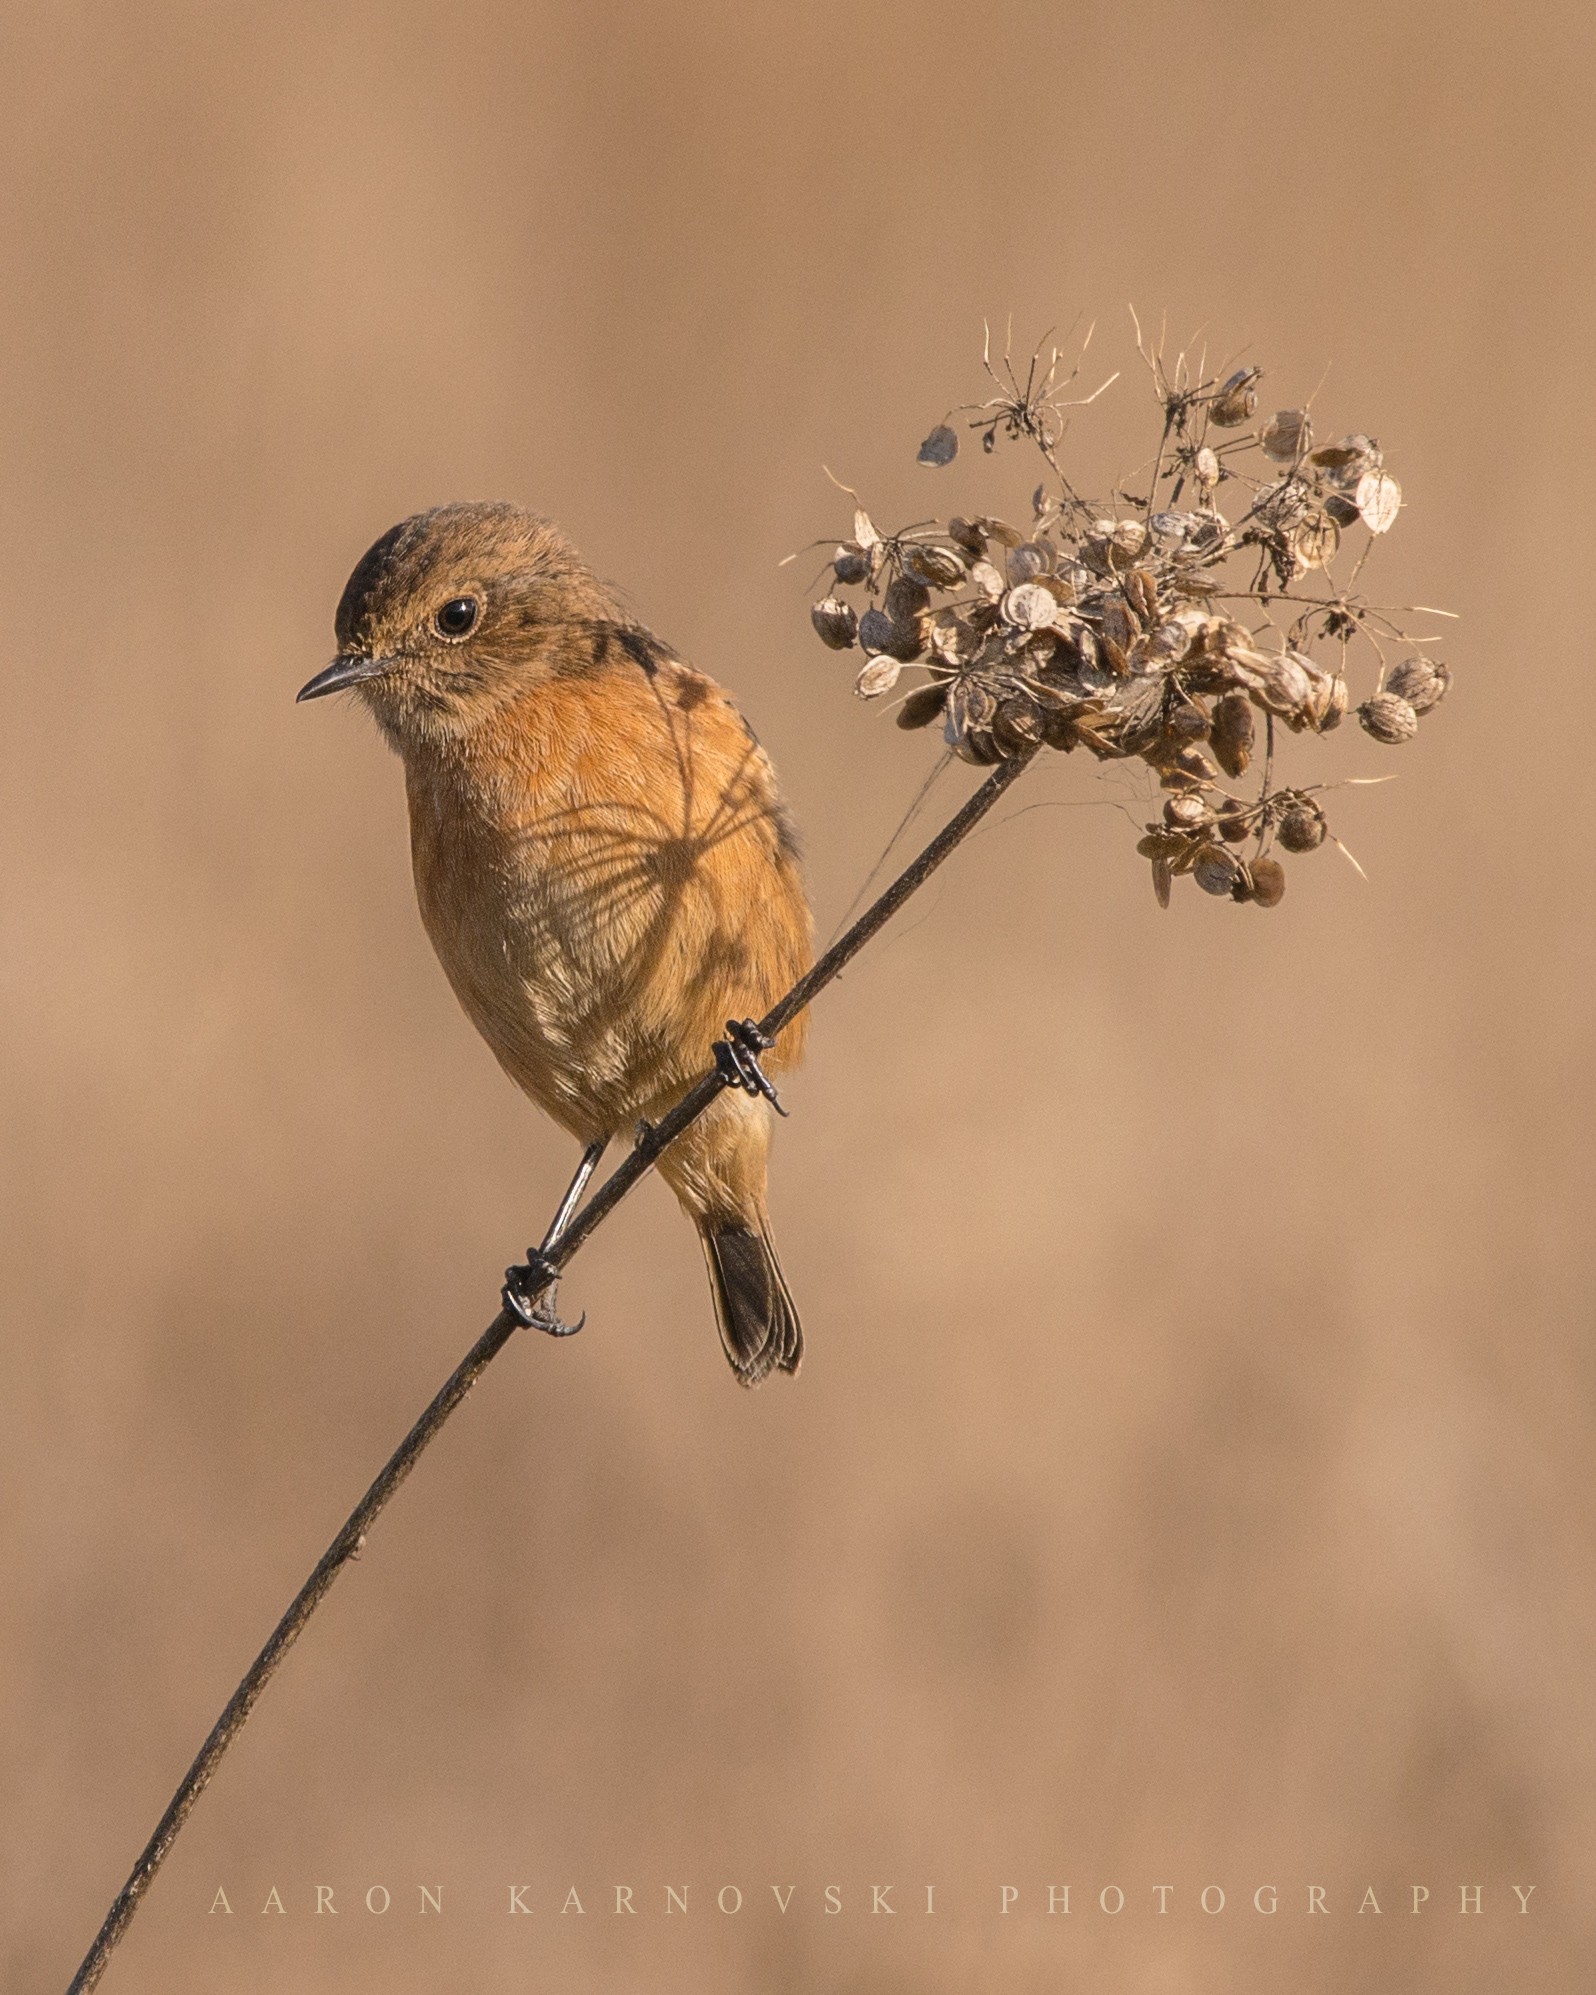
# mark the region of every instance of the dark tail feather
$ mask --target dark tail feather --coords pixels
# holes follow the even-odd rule
[[[804,1346],[799,1318],[781,1271],[768,1230],[739,1224],[717,1225],[710,1223],[701,1232],[712,1288],[721,1341],[739,1382],[752,1388],[774,1368],[796,1375]]]

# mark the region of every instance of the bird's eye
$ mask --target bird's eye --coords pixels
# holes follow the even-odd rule
[[[476,597],[462,596],[448,601],[437,610],[434,621],[439,635],[450,640],[457,640],[467,636],[476,625],[480,612],[480,605]]]

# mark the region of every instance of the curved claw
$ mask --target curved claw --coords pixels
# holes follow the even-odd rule
[[[538,1249],[529,1250],[527,1262],[507,1268],[501,1295],[503,1306],[525,1327],[539,1330],[556,1338],[576,1335],[586,1324],[586,1311],[573,1325],[563,1322],[552,1307],[559,1273]]]
[[[713,1043],[716,1068],[726,1085],[738,1088],[754,1096],[764,1096],[781,1116],[787,1115],[774,1086],[762,1069],[759,1056],[775,1042],[751,1020],[732,1020],[727,1023],[727,1039]]]

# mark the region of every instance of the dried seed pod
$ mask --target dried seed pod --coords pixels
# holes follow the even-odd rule
[[[1213,812],[1201,796],[1188,793],[1169,797],[1163,806],[1164,822],[1173,829],[1194,830],[1206,827],[1213,822]]]
[[[1324,689],[1318,712],[1313,723],[1320,733],[1329,732],[1340,726],[1349,707],[1349,695],[1346,679],[1339,673],[1328,674],[1328,684]]]
[[[811,619],[816,632],[827,646],[835,650],[845,650],[856,645],[858,632],[858,619],[852,607],[833,596],[828,596],[812,606]]]
[[[924,727],[942,715],[947,701],[948,689],[947,682],[936,682],[917,688],[907,696],[899,708],[897,715],[897,724],[900,728],[912,730]]]
[[[1268,857],[1253,860],[1247,870],[1249,877],[1246,897],[1256,904],[1266,908],[1277,906],[1284,897],[1286,882],[1285,871],[1278,861]]]
[[[1324,503],[1326,516],[1340,528],[1346,528],[1356,523],[1361,517],[1357,506],[1351,499],[1339,494],[1332,494],[1326,498]]]
[[[1159,541],[1172,548],[1178,547],[1184,543],[1190,531],[1189,516],[1183,513],[1169,510],[1152,513],[1149,523],[1152,531]]]
[[[1152,878],[1156,898],[1160,907],[1166,909],[1170,904],[1172,881],[1173,876],[1169,862],[1162,858],[1154,858],[1152,862]]]
[[[842,543],[837,549],[833,563],[834,573],[838,582],[847,586],[862,583],[869,578],[871,567],[869,556],[862,547],[854,543]]]
[[[995,540],[1008,550],[1017,547],[1027,540],[1027,535],[1000,519],[990,516],[981,516],[975,523],[989,540]]]
[[[1036,582],[1027,582],[1010,589],[1003,598],[1002,611],[1005,620],[1018,629],[1034,631],[1044,630],[1054,622],[1060,608],[1057,600],[1049,590]]]
[[[1259,435],[1259,443],[1265,454],[1277,463],[1292,463],[1303,454],[1311,440],[1311,426],[1307,409],[1278,410]]]
[[[976,639],[958,611],[943,608],[932,620],[929,633],[929,645],[932,652],[942,663],[955,668],[962,667],[973,654]]]
[[[1262,370],[1255,367],[1238,370],[1225,381],[1210,404],[1210,419],[1218,426],[1228,428],[1238,427],[1250,420],[1256,411],[1258,401],[1256,385]]]
[[[912,623],[929,605],[929,593],[924,583],[908,575],[898,575],[891,580],[885,593],[884,603],[887,615],[897,624],[904,625]]]
[[[1240,861],[1221,845],[1208,844],[1199,851],[1192,866],[1193,877],[1204,892],[1217,897],[1233,897],[1238,886],[1246,884],[1246,873]]]
[[[961,516],[952,516],[948,522],[948,536],[962,551],[973,559],[978,560],[984,555],[986,548],[986,538],[978,524]]]
[[[1222,796],[1214,805],[1218,831],[1227,844],[1240,844],[1251,836],[1253,822],[1252,807],[1239,799]]]
[[[1422,715],[1431,711],[1444,697],[1451,683],[1451,674],[1444,664],[1418,655],[1400,662],[1390,674],[1385,689],[1410,703],[1416,714]]]
[[[1016,586],[1032,581],[1046,573],[1051,564],[1049,550],[1035,542],[1026,542],[1006,552],[1006,570],[1009,583]]]
[[[1352,474],[1351,483],[1368,468],[1379,468],[1380,454],[1375,441],[1360,432],[1342,438],[1337,444],[1324,446],[1311,452],[1310,462],[1317,467],[1337,474],[1337,483],[1346,482],[1348,473]]]
[[[854,541],[867,552],[877,545],[881,543],[882,537],[867,512],[862,509],[856,509],[854,524]]]
[[[1124,560],[1132,560],[1141,554],[1147,543],[1148,536],[1146,528],[1142,521],[1135,519],[1122,519],[1113,524],[1109,537],[1111,552]]]
[[[1328,831],[1327,821],[1321,807],[1311,797],[1300,797],[1290,805],[1281,818],[1277,832],[1278,843],[1288,852],[1301,854],[1316,849],[1323,843]]]
[[[1126,574],[1121,585],[1124,595],[1144,626],[1149,626],[1160,620],[1156,586],[1151,574],[1145,568],[1134,568]]]
[[[901,660],[887,655],[878,655],[868,659],[856,678],[855,691],[860,698],[868,700],[882,696],[893,688],[903,668]]]
[[[970,580],[989,600],[996,601],[1005,592],[1005,580],[999,570],[985,559],[976,562],[970,572]]]
[[[1170,733],[1183,744],[1203,740],[1209,734],[1210,720],[1208,712],[1198,701],[1182,698],[1171,703],[1166,716],[1166,725]]]
[[[1360,478],[1353,496],[1358,512],[1373,534],[1384,534],[1395,523],[1401,506],[1401,487],[1396,479],[1381,470],[1370,470]]]
[[[1209,738],[1214,757],[1221,770],[1232,779],[1240,777],[1249,766],[1255,733],[1255,725],[1251,703],[1243,692],[1226,692],[1217,702],[1212,713]]]
[[[1136,849],[1139,855],[1149,858],[1162,858],[1171,861],[1186,854],[1193,841],[1189,834],[1180,829],[1154,825],[1149,827],[1147,833],[1138,843]]]
[[[994,743],[1006,758],[1041,743],[1045,732],[1043,715],[1033,701],[1022,695],[1011,695],[1000,701],[992,726]]]
[[[964,561],[953,550],[932,544],[916,543],[902,548],[902,560],[905,573],[920,583],[941,589],[957,588],[963,581],[967,573]]]
[[[1328,512],[1307,515],[1291,533],[1292,550],[1301,566],[1310,569],[1328,568],[1340,546],[1340,529]]]
[[[1220,464],[1218,456],[1210,446],[1204,445],[1197,450],[1192,461],[1194,473],[1199,484],[1211,491],[1220,481]]]
[[[1357,709],[1359,721],[1372,738],[1387,745],[1400,745],[1412,739],[1418,731],[1418,717],[1412,705],[1405,699],[1389,691],[1375,693]]]
[[[953,461],[958,452],[958,437],[954,430],[944,422],[932,430],[922,443],[917,454],[917,462],[932,467],[942,467]]]

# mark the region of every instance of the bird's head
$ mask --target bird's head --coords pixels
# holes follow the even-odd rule
[[[298,692],[301,701],[348,689],[356,690],[399,750],[459,737],[543,678],[569,665],[594,627],[624,614],[554,523],[508,504],[468,503],[440,507],[398,523],[375,542],[350,575],[335,616],[338,656]]]

